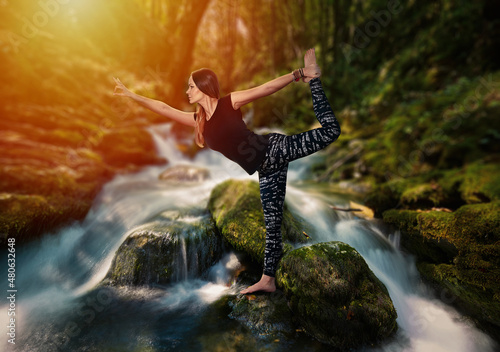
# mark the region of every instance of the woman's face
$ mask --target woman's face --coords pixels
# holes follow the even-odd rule
[[[188,88],[186,92],[190,104],[192,104],[197,103],[201,101],[205,95],[204,93],[200,91],[194,82],[192,77],[191,75],[188,81]]]

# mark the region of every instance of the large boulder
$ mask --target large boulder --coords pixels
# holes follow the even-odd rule
[[[17,137],[12,140],[0,133],[0,137],[4,138],[0,143],[2,150],[2,161],[0,165],[0,244],[5,243],[7,238],[15,237],[18,243],[23,243],[38,237],[45,232],[52,231],[75,220],[80,220],[85,217],[102,185],[112,176],[99,155],[87,149],[69,150],[63,147],[21,139]]]
[[[296,320],[305,332],[322,342],[331,345],[340,350],[345,350],[366,344],[371,344],[388,337],[397,330],[397,314],[386,288],[375,276],[359,253],[348,245],[341,242],[328,242],[300,248],[289,252],[281,261],[276,276],[278,285],[284,292]]]
[[[236,249],[247,254],[257,263],[262,264],[264,259],[265,236],[266,232],[265,228],[264,217],[260,197],[259,186],[257,182],[251,181],[228,180],[216,186],[212,191],[208,204],[208,208],[212,215],[220,232],[226,241]],[[283,239],[285,243],[285,252],[292,248],[289,243],[304,242],[308,239],[302,234],[303,224],[296,218],[295,218],[285,206],[284,217],[282,228]]]
[[[15,109],[11,106],[9,111],[2,115],[0,134],[0,148],[2,152],[0,167],[0,244],[5,243],[6,238],[16,237],[17,243],[28,242],[48,232],[54,232],[60,227],[85,218],[102,186],[117,173],[136,171],[143,165],[165,163],[163,159],[156,156],[156,150],[151,135],[141,126],[122,128],[114,127],[103,111],[87,113],[57,106],[52,107],[33,104],[29,109]],[[105,127],[99,123],[103,120],[109,121],[110,125]]]
[[[118,249],[103,283],[107,285],[122,286],[130,285],[134,286],[158,284],[163,284],[184,279],[198,277],[205,272],[220,259],[223,253],[222,238],[218,235],[212,220],[208,213],[184,213],[176,211],[169,211],[163,213],[151,222],[141,226],[131,233]]]

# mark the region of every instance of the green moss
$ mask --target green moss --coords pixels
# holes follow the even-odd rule
[[[500,164],[497,163],[493,164],[488,164],[480,162],[477,162],[466,167],[463,177],[463,181],[460,187],[460,191],[463,199],[468,203],[478,203],[493,200],[500,200]]]
[[[442,202],[443,196],[441,190],[438,186],[434,184],[427,183],[425,184],[421,184],[407,189],[402,192],[401,197],[401,202],[405,205],[409,207],[422,206],[435,206]]]
[[[400,194],[397,189],[392,188],[390,185],[384,183],[375,187],[364,199],[365,204],[370,208],[374,210],[374,215],[377,217],[381,217],[383,212],[389,209],[397,207],[400,202]]]
[[[482,277],[485,273],[469,271],[464,272],[455,266],[450,264],[439,264],[419,263],[418,268],[423,277],[436,285],[441,297],[446,303],[456,305],[478,322],[480,326],[489,331],[499,331],[500,327],[500,298],[498,294],[500,291],[500,285],[497,279],[500,271],[491,272],[492,278],[483,285],[478,285],[477,279]]]
[[[224,239],[236,249],[245,252],[256,262],[262,264],[264,259],[265,237],[266,232],[263,212],[260,197],[259,185],[254,181],[244,181],[228,180],[216,186],[212,191],[208,204],[208,208],[212,215]],[[303,241],[301,227],[301,222],[294,217],[286,208],[284,214],[283,228],[283,240],[292,242]],[[288,252],[291,248],[290,244],[284,244],[284,252]]]
[[[389,210],[383,213],[383,218],[384,222],[395,226],[401,230],[401,244],[413,254],[421,260],[438,263],[443,262],[451,262],[457,253],[457,249],[447,236],[452,217],[449,213],[441,212],[434,212],[424,213],[416,211],[406,210]]]
[[[172,280],[185,279],[185,273],[190,277],[196,277],[203,274],[221,258],[223,251],[222,239],[217,234],[213,223],[208,214],[201,218],[199,222],[184,222],[182,213],[173,211],[160,214],[150,223],[143,225],[135,231],[122,243],[114,257],[113,262],[106,276],[105,283],[113,285],[140,285],[163,284],[171,282]],[[187,213],[191,216],[201,214],[197,211]]]
[[[465,205],[452,213],[432,211],[428,212],[421,212],[406,210],[391,210],[384,212],[383,217],[385,222],[398,226],[402,232],[401,244],[417,257],[421,274],[442,288],[450,291],[457,301],[458,305],[478,320],[489,327],[493,326],[493,331],[500,331],[500,325],[491,318],[500,316],[500,307],[499,300],[500,284],[498,280],[500,273],[500,200],[496,202]]]
[[[368,267],[359,253],[345,243],[337,242],[328,242],[300,248],[290,252],[282,259],[276,276],[277,282],[286,295],[292,310],[297,319],[306,332],[320,340],[341,349],[345,349],[365,343],[372,343],[379,339],[389,336],[396,328],[396,314],[390,298],[385,287],[375,276]]]
[[[288,307],[286,299],[283,293],[279,290],[269,295],[256,295],[251,297],[243,296],[234,297],[229,300],[229,305],[231,308],[230,318],[236,319],[252,330],[262,336],[278,338],[278,334],[286,334],[290,335],[294,333],[292,313]]]
[[[398,207],[406,209],[424,209],[434,207],[443,207],[453,209],[457,209],[466,203],[471,204],[498,200],[500,196],[500,183],[496,181],[500,178],[500,166],[494,163],[479,162],[459,168],[442,171],[436,170],[424,173],[420,175],[406,178],[388,174],[387,182],[378,185],[366,196],[365,203],[374,210],[376,216],[380,217],[384,211]]]
[[[482,246],[487,245],[494,245],[500,240],[500,202],[497,202],[463,206],[453,213],[440,212],[436,211],[427,212],[405,211],[392,210],[384,212],[384,221],[398,227],[404,232],[405,236],[414,237],[420,237],[422,241],[431,240],[445,240],[459,251],[463,253],[482,251]],[[483,249],[487,252],[491,252],[488,246]]]
[[[91,201],[87,199],[80,199],[76,201],[57,195],[52,196],[30,195],[26,195],[6,193],[0,193],[0,243],[6,240],[7,237],[14,237],[19,241],[23,242],[31,239],[53,227],[58,224],[67,222],[71,219],[79,219],[83,217],[91,206]]]

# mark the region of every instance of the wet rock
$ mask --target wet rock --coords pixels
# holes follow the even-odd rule
[[[385,222],[397,226],[401,231],[401,244],[409,251],[417,256],[417,267],[424,278],[431,282],[441,296],[444,292],[448,300],[476,321],[478,326],[497,336],[500,334],[500,285],[498,278],[500,274],[500,201],[495,202],[465,205],[454,212],[395,210],[386,211],[383,215]]]
[[[218,235],[212,220],[207,213],[194,212],[183,213],[176,211],[170,211],[162,214],[152,221],[134,230],[121,245],[116,253],[111,266],[103,282],[105,285],[124,286],[129,285],[136,286],[158,284],[162,284],[200,276],[220,259],[223,253],[222,238]]]
[[[284,291],[295,319],[305,332],[322,342],[331,345],[340,350],[345,350],[366,344],[371,344],[388,337],[397,330],[396,318],[397,314],[386,288],[375,276],[359,253],[346,244],[339,242],[328,242],[300,248],[289,252],[281,261],[276,277],[278,285]]]
[[[229,299],[228,303],[232,310],[229,317],[237,320],[243,324],[252,331],[263,337],[276,338],[281,334],[294,334],[294,330],[292,313],[290,310],[285,296],[281,290],[268,294],[246,295],[239,295]]]
[[[430,212],[422,212],[410,210],[390,210],[383,213],[383,218],[385,223],[397,226],[402,232],[401,241],[401,245],[415,255],[421,260],[429,262],[441,262],[450,263],[458,253],[458,249],[445,234],[445,230],[452,215],[447,212],[440,212],[436,211]]]
[[[375,211],[375,216],[382,217],[382,213],[387,210],[398,208],[413,210],[437,207],[443,207],[453,209],[457,209],[466,204],[486,203],[493,201],[500,200],[500,184],[498,180],[500,176],[500,167],[498,163],[487,163],[479,161],[458,169],[436,171],[412,177],[402,177],[398,175],[391,175],[386,182],[378,185],[366,196],[365,203]]]
[[[260,197],[259,186],[257,182],[251,181],[228,180],[220,184],[213,189],[208,203],[208,208],[212,215],[220,232],[226,241],[230,244],[237,250],[242,251],[249,255],[255,261],[261,265],[264,259],[265,233],[264,217]],[[290,213],[285,206],[284,219],[282,229],[284,242],[304,242],[308,239],[302,234],[303,224]],[[285,243],[285,251],[291,249],[290,245]]]
[[[159,177],[160,180],[178,182],[201,182],[206,180],[210,177],[210,173],[208,169],[193,166],[189,165],[178,165],[170,168],[161,173]]]
[[[41,226],[45,225],[50,226],[45,220],[57,217],[57,212],[55,208],[49,204],[45,197],[38,195],[22,195],[6,193],[0,193],[0,207],[2,210],[0,213],[0,243],[7,243],[8,234],[16,234],[17,240],[25,239],[31,232],[39,231]]]
[[[4,117],[10,121],[8,130],[0,132],[0,145],[2,152],[0,167],[0,193],[5,194],[0,203],[0,243],[7,237],[15,237],[18,241],[23,242],[33,239],[48,231],[54,231],[59,227],[84,218],[88,212],[95,197],[102,187],[115,173],[133,171],[145,165],[163,163],[163,159],[158,158],[151,135],[143,128],[138,126],[118,127],[114,129],[100,129],[89,121],[81,120],[63,109],[38,106],[41,115],[31,116],[17,116],[17,112],[11,112]],[[41,127],[50,121],[50,128]]]
[[[57,227],[85,217],[92,204],[94,198],[100,189],[101,185],[108,180],[111,176],[99,155],[87,149],[69,150],[61,147],[25,140],[17,139],[11,140],[7,139],[0,143],[2,147],[9,145],[3,152],[0,167],[0,232],[0,244],[7,237],[15,237],[19,243],[28,241],[47,231],[53,230]]]

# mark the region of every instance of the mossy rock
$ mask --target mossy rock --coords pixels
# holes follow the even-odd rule
[[[411,177],[405,178],[388,173],[386,176],[387,182],[380,184],[373,188],[371,192],[365,197],[365,204],[372,209],[373,209],[376,217],[381,217],[383,212],[387,210],[414,203],[429,203],[426,197],[428,193],[427,181],[432,178],[432,176],[424,177]]]
[[[413,210],[393,210],[384,211],[383,216],[384,222],[398,227],[402,231],[401,241],[401,245],[413,254],[417,256],[419,260],[437,263],[450,263],[458,253],[458,249],[449,239],[446,235],[449,231],[450,222],[453,217],[450,213],[434,211],[425,213]]]
[[[220,232],[226,241],[237,250],[241,251],[247,254],[257,263],[262,264],[264,259],[265,238],[266,232],[262,207],[260,197],[259,184],[254,181],[250,181],[228,180],[216,186],[212,191],[208,204],[208,208],[211,213]],[[290,243],[299,242],[305,242],[306,239],[301,230],[302,226],[301,222],[293,216],[285,206],[283,223],[282,228],[283,240]],[[290,244],[285,243],[284,248],[284,253],[292,248]]]
[[[493,201],[500,199],[500,165],[497,163],[487,163],[477,162],[466,167],[463,173],[463,181],[460,186],[460,192],[463,200],[469,204]]]
[[[401,201],[402,205],[411,208],[416,208],[423,207],[427,208],[434,207],[438,205],[443,202],[444,198],[443,192],[441,188],[438,184],[432,183],[423,183],[407,189],[402,193],[401,197]]]
[[[294,329],[292,313],[289,307],[285,296],[280,289],[272,293],[263,295],[262,294],[252,295],[239,295],[229,299],[228,303],[231,308],[230,318],[235,319],[243,324],[252,331],[263,337],[274,338],[278,338],[281,334],[292,335],[295,331]]]
[[[417,257],[418,267],[422,275],[436,286],[438,291],[447,290],[453,295],[456,305],[478,322],[478,326],[500,333],[500,327],[498,323],[500,315],[500,284],[498,280],[500,273],[500,200],[491,203],[471,204],[463,206],[453,213],[439,212],[435,211],[423,212],[404,210],[392,210],[384,212],[384,221],[397,226],[401,229],[402,235],[401,244]]]
[[[25,236],[30,236],[30,232],[36,229],[36,227],[43,226],[44,222],[56,215],[56,210],[50,205],[45,197],[38,195],[22,195],[6,193],[0,194],[0,243],[7,243],[7,237],[15,237],[18,241],[25,240]]]
[[[0,170],[0,232],[3,238],[7,236],[14,237],[23,242],[34,239],[49,231],[55,231],[59,227],[84,218],[90,208],[95,197],[102,185],[109,179],[111,175],[99,155],[87,149],[70,150],[65,148],[23,139],[10,143],[0,142],[5,149]]]
[[[419,263],[417,266],[419,271],[426,280],[434,286],[438,295],[445,303],[454,305],[464,313],[473,319],[479,327],[488,332],[494,336],[500,336],[500,289],[497,284],[495,289],[486,289],[475,284],[471,284],[467,277],[481,277],[486,273],[476,270],[468,270],[465,272],[454,265],[446,264],[441,264]],[[494,281],[498,281],[499,272],[498,269],[496,273],[491,273]]]
[[[439,172],[431,172],[427,174],[408,178],[396,177],[374,188],[366,197],[365,202],[369,207],[373,209],[377,217],[382,217],[382,213],[387,210],[395,208],[412,209],[422,209],[434,207],[446,207],[457,208],[465,203],[460,198],[458,188],[462,179],[453,178],[453,182],[449,180],[450,176]],[[446,179],[448,183],[444,185],[440,184],[442,179]]]
[[[485,203],[500,200],[500,167],[499,163],[486,162],[481,160],[460,168],[440,171],[436,170],[412,177],[400,177],[396,175],[387,174],[387,182],[378,185],[366,196],[365,203],[374,210],[377,217],[381,217],[384,211],[395,208],[412,209],[425,209],[433,207],[446,207],[454,210],[465,204]]]
[[[396,226],[403,231],[402,243],[410,252],[417,255],[421,261],[426,261],[438,263],[450,261],[459,254],[481,251],[482,246],[494,246],[500,239],[500,201],[488,203],[465,205],[452,213],[437,211],[429,211],[423,212],[407,210],[390,210],[383,213],[383,221]],[[440,249],[441,255],[434,256],[432,251]]]
[[[345,350],[367,344],[373,344],[388,337],[397,330],[397,314],[386,288],[375,276],[359,253],[348,245],[341,242],[328,242],[300,248],[290,252],[282,259],[276,276],[279,287],[283,289],[295,318],[306,333],[325,343],[329,344],[340,350]]]
[[[401,193],[392,188],[386,184],[375,186],[370,193],[365,197],[364,202],[368,207],[374,210],[374,215],[377,217],[381,217],[383,212],[389,209],[396,208],[400,203],[400,199]]]
[[[35,238],[46,231],[52,230],[58,226],[69,223],[72,220],[82,219],[90,209],[92,200],[84,197],[75,200],[59,195],[50,196],[34,195],[27,195],[7,193],[0,193],[0,243],[6,243],[8,237],[15,238],[20,243],[27,242]]]
[[[500,200],[495,202],[476,204],[472,204],[463,206],[453,213],[454,215],[451,231],[456,234],[455,237],[461,247],[470,249],[471,244],[493,244],[500,241]]]
[[[162,214],[153,221],[140,227],[130,234],[117,250],[111,266],[102,284],[117,286],[140,286],[156,284],[163,284],[184,279],[198,277],[205,272],[221,258],[223,251],[222,240],[217,232],[209,214],[194,214],[199,218],[193,220],[193,214],[184,214],[174,211],[170,211]]]

